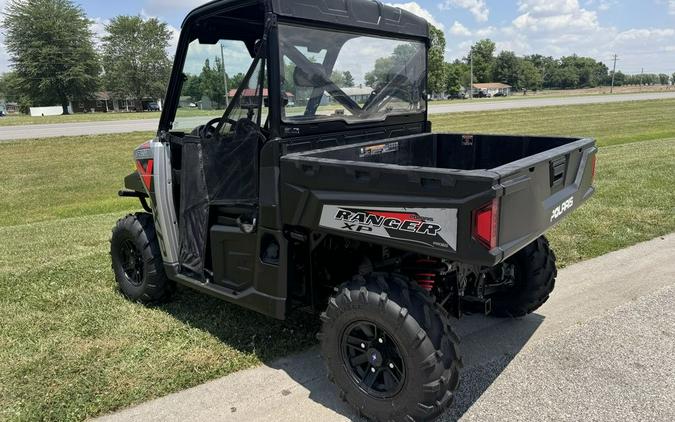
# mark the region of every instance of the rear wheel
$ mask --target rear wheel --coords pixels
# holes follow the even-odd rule
[[[168,280],[163,267],[163,261],[157,240],[152,215],[145,213],[138,213],[119,220],[113,229],[111,241],[111,251],[112,269],[121,292],[129,299],[147,304],[160,302],[167,299],[173,291],[174,285]]]
[[[412,421],[433,419],[451,404],[454,392],[458,386],[460,362],[457,337],[452,331],[445,311],[420,287],[398,274],[375,273],[363,277],[358,275],[338,288],[322,318],[323,324],[320,336],[322,353],[325,359],[330,379],[340,388],[341,396],[363,415],[377,421]]]
[[[533,312],[546,302],[554,288],[557,274],[555,253],[550,248],[548,240],[543,236],[535,240],[506,261],[514,266],[515,278],[514,286],[506,291],[492,296],[492,315],[499,317],[519,317]]]

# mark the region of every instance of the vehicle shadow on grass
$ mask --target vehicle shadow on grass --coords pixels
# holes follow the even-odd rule
[[[309,399],[349,420],[361,421],[357,414],[339,398],[337,388],[327,380],[325,367],[316,345],[315,334],[319,328],[319,319],[305,313],[295,312],[285,321],[277,321],[209,297],[202,296],[187,289],[180,289],[174,302],[163,307],[171,315],[191,326],[207,331],[229,346],[244,353],[253,353],[270,368],[283,371],[294,381],[309,392]],[[477,315],[467,316],[452,324],[461,339],[460,347],[464,365],[461,374],[461,381],[452,406],[439,420],[452,421],[461,418],[490,386],[529,340],[544,320],[543,316],[532,314],[526,317],[517,319],[499,319]]]
[[[259,360],[266,362],[304,350],[316,344],[315,335],[319,328],[319,320],[297,312],[284,321],[280,321],[243,308],[216,298],[196,292],[186,287],[179,287],[171,301],[159,307],[175,318],[190,326],[207,332],[217,338],[226,345],[246,355],[255,355]]]

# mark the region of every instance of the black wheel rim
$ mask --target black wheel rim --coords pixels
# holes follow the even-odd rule
[[[372,322],[358,321],[347,327],[342,336],[341,346],[343,362],[353,380],[362,391],[373,397],[382,399],[394,397],[403,387],[405,380],[405,365],[398,346],[393,338],[383,329]]]
[[[127,239],[121,243],[121,252],[122,266],[126,277],[131,284],[135,286],[141,286],[143,279],[143,260],[140,253],[132,240]]]

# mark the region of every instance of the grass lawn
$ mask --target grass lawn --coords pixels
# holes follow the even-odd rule
[[[124,176],[134,169],[129,155],[134,147],[146,140],[151,134],[129,134],[0,143],[0,198],[0,413],[0,420],[81,420],[170,393],[313,345],[318,322],[301,314],[286,322],[275,321],[182,288],[173,303],[150,309],[124,300],[116,291],[107,253],[109,232],[116,219],[138,208],[136,201],[115,197]],[[624,105],[604,105],[503,112],[458,114],[434,117],[435,130],[597,135],[600,145],[596,196],[549,234],[563,266],[675,231],[675,122],[665,118],[675,103],[656,101]]]
[[[658,139],[675,138],[675,98],[666,100],[643,101],[567,106],[562,106],[496,111],[457,113],[430,116],[435,132],[490,133],[575,136],[586,136],[596,138],[601,146],[613,145],[622,143]]]

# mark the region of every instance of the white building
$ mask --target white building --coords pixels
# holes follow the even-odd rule
[[[506,96],[511,95],[511,86],[506,84],[500,83],[477,83],[473,85],[474,96],[480,91],[482,91],[493,96],[498,93],[500,93]]]

